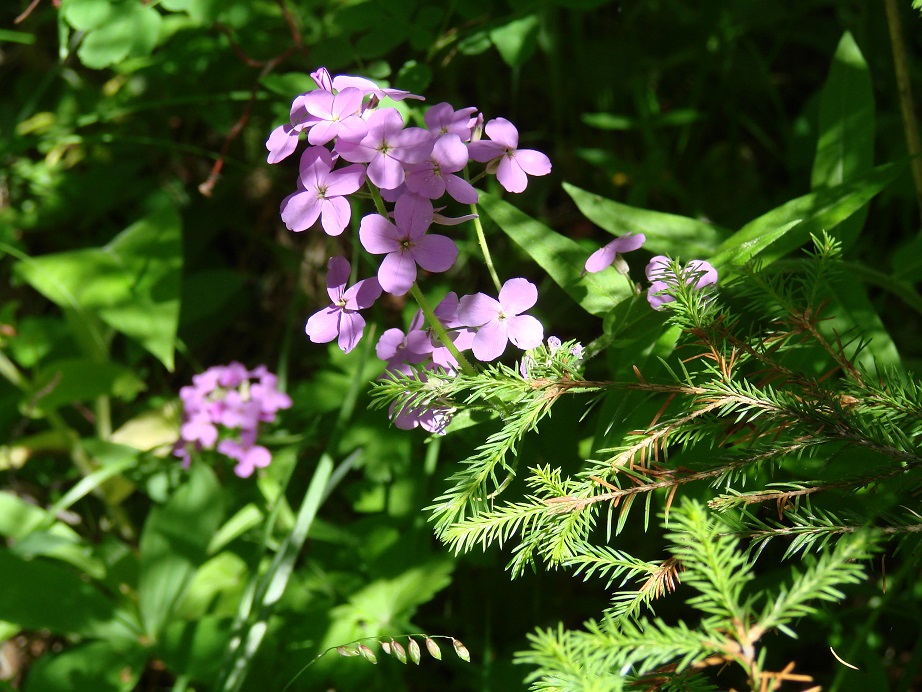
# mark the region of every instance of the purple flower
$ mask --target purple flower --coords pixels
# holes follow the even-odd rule
[[[509,340],[518,348],[525,349],[536,348],[543,341],[543,328],[539,321],[532,316],[520,314],[535,305],[537,298],[537,288],[524,278],[514,278],[505,282],[499,293],[499,301],[482,293],[464,296],[460,300],[458,315],[460,322],[465,326],[478,328],[472,344],[473,352],[478,361],[491,361],[502,355]]]
[[[302,94],[294,99],[290,111],[290,119],[288,124],[282,125],[274,129],[266,142],[266,146],[269,151],[267,162],[271,164],[277,163],[291,155],[296,149],[299,139],[300,132],[312,126],[318,119],[308,113],[304,105],[307,94]]]
[[[486,123],[485,130],[491,141],[474,141],[468,146],[470,159],[480,162],[488,162],[487,171],[491,173],[495,172],[500,183],[507,191],[517,193],[524,191],[527,186],[527,175],[540,176],[550,174],[552,164],[546,155],[538,151],[527,149],[518,149],[518,131],[512,123],[503,118],[495,118]]]
[[[428,131],[421,128],[404,128],[403,118],[393,107],[373,112],[368,121],[368,134],[359,142],[341,140],[336,143],[336,150],[346,161],[368,164],[367,173],[371,182],[380,188],[393,189],[405,181],[405,166],[425,161],[432,147],[433,137]]]
[[[648,264],[645,271],[647,277],[651,282],[647,297],[649,304],[655,309],[660,309],[665,304],[676,300],[668,292],[676,287],[676,278],[672,271],[672,261],[666,256],[659,255],[653,257]],[[688,285],[693,283],[695,289],[699,289],[716,284],[718,277],[717,270],[709,263],[703,260],[692,260],[680,271],[681,278]]]
[[[372,278],[363,280],[346,289],[351,270],[349,262],[344,257],[334,257],[329,260],[326,280],[327,288],[332,304],[311,316],[307,322],[305,330],[311,341],[315,343],[326,343],[338,338],[338,345],[346,353],[354,349],[361,337],[365,326],[365,321],[357,311],[369,308],[381,294],[381,287],[376,279]]]
[[[600,272],[617,261],[620,254],[636,250],[642,246],[646,239],[644,234],[630,234],[617,238],[592,254],[587,260],[585,264],[584,272]],[[620,272],[622,268],[616,267]]]
[[[435,234],[427,236],[426,232],[432,221],[433,209],[429,201],[412,194],[404,194],[395,204],[395,225],[379,214],[366,215],[361,221],[359,234],[362,245],[370,254],[386,254],[378,272],[378,280],[382,289],[393,295],[403,295],[409,290],[416,279],[418,265],[429,272],[444,272],[453,265],[458,253],[457,248],[452,240],[445,236]]]
[[[360,115],[363,97],[362,91],[352,88],[345,88],[335,95],[328,91],[318,89],[305,95],[304,104],[306,111],[316,119],[308,133],[308,142],[313,145],[323,145],[338,137],[343,140],[360,141],[367,133],[367,125]]]
[[[470,183],[454,174],[464,168],[468,161],[468,150],[457,134],[450,133],[440,136],[435,143],[427,161],[414,165],[406,176],[406,186],[410,191],[432,200],[442,197],[446,191],[457,201],[464,204],[475,204],[478,200],[478,193]]]
[[[332,79],[332,86],[334,90],[342,90],[348,88],[355,88],[361,91],[365,95],[371,95],[380,101],[385,97],[389,97],[395,101],[400,101],[408,98],[410,99],[425,100],[423,96],[416,95],[404,90],[388,88],[382,88],[369,79],[355,76],[345,75],[339,75]]]
[[[240,477],[251,476],[255,468],[267,467],[271,461],[271,454],[266,448],[256,444],[260,423],[274,421],[278,410],[292,406],[291,398],[277,390],[277,378],[262,365],[251,371],[237,361],[225,366],[215,366],[194,377],[192,386],[181,388],[180,393],[184,409],[180,437],[174,446],[173,454],[183,460],[184,467],[191,463],[191,450],[213,449],[217,443],[217,451],[237,461],[234,471]]]
[[[285,198],[281,205],[281,217],[289,230],[300,232],[314,225],[319,217],[326,234],[333,236],[340,235],[348,224],[351,217],[351,206],[343,196],[354,193],[364,184],[365,172],[361,165],[355,164],[333,171],[334,159],[325,147],[315,146],[307,149],[302,156],[300,164],[299,190]]]
[[[388,329],[381,336],[376,346],[376,353],[379,358],[387,362],[386,369],[390,370],[399,363],[414,364],[424,361],[432,351],[432,345],[428,333],[422,329],[423,321],[423,312],[418,311],[411,322],[406,333],[397,328]]]
[[[477,110],[473,107],[464,108],[457,111],[448,103],[439,103],[428,109],[424,117],[425,124],[434,135],[441,136],[448,134],[458,135],[461,140],[465,142],[471,140],[473,117]]]

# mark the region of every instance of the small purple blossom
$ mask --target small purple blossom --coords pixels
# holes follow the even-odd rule
[[[351,217],[351,206],[344,196],[354,193],[365,183],[365,169],[358,163],[333,171],[333,157],[325,147],[314,146],[307,149],[301,157],[298,190],[284,199],[281,205],[281,217],[288,229],[297,232],[303,231],[314,225],[319,218],[326,233],[332,236],[340,235],[348,224]]]
[[[451,133],[440,136],[436,141],[426,162],[414,165],[406,175],[406,186],[410,191],[432,200],[440,199],[446,192],[457,201],[463,204],[475,204],[478,200],[478,194],[475,188],[467,181],[455,174],[466,166],[468,159],[468,151],[458,134]]]
[[[456,111],[449,103],[439,103],[428,109],[424,117],[425,124],[433,134],[440,137],[449,134],[457,135],[465,143],[471,139],[473,125],[475,121],[474,115],[478,110],[474,107],[467,107]]]
[[[335,138],[352,141],[359,141],[368,133],[368,127],[360,114],[364,94],[359,89],[346,88],[335,94],[321,89],[305,94],[304,105],[306,111],[317,120],[311,126],[308,133],[308,142],[313,145],[324,145]]]
[[[218,452],[236,461],[235,474],[243,478],[249,477],[255,469],[268,466],[271,461],[271,453],[265,447],[256,444],[261,423],[270,423],[274,421],[279,410],[292,407],[291,397],[277,389],[277,378],[262,365],[249,372],[242,364],[234,362],[226,366],[215,366],[193,377],[193,385],[180,389],[180,397],[183,403],[183,423],[180,429],[180,438],[174,446],[173,454],[183,460],[183,465],[188,466],[193,451],[217,448]]]
[[[616,263],[621,254],[637,250],[642,246],[646,239],[644,234],[629,234],[617,238],[593,253],[586,261],[584,271],[592,273],[599,272]],[[622,268],[615,265],[623,273]]]
[[[647,297],[648,301],[653,308],[659,310],[662,306],[675,300],[668,292],[676,287],[676,278],[672,271],[672,262],[667,256],[657,255],[652,258],[648,264],[645,271],[647,278],[651,283]],[[681,272],[681,277],[687,285],[694,283],[694,288],[699,290],[716,283],[718,279],[718,272],[711,264],[703,260],[690,260]]]
[[[487,172],[496,173],[499,182],[509,192],[518,193],[525,190],[528,182],[527,175],[540,176],[549,174],[551,170],[551,162],[546,155],[535,150],[518,148],[518,132],[514,125],[504,118],[495,118],[486,123],[485,130],[490,140],[473,142],[468,146],[470,159],[480,162],[487,162]]]
[[[458,253],[457,248],[452,240],[445,236],[426,233],[432,221],[432,204],[427,200],[412,194],[404,194],[395,204],[395,224],[378,214],[367,215],[361,221],[359,234],[362,245],[370,254],[386,254],[378,272],[378,280],[383,290],[393,295],[403,295],[409,291],[417,276],[417,265],[430,272],[444,272],[453,265]]]
[[[367,174],[372,183],[382,189],[392,189],[398,187],[405,180],[405,167],[425,161],[431,150],[433,143],[433,136],[428,131],[421,128],[404,128],[403,120],[399,112],[391,107],[373,112],[368,121],[368,134],[358,142],[339,140],[336,145],[336,150],[345,160],[356,163],[368,163]]]
[[[315,343],[327,343],[337,338],[339,346],[346,354],[355,348],[361,338],[366,321],[357,311],[370,308],[381,294],[381,287],[376,278],[363,279],[347,289],[346,287],[351,270],[349,262],[343,257],[334,257],[329,260],[326,280],[328,293],[332,302],[329,306],[317,312],[308,319],[305,330],[311,341]]]
[[[478,328],[471,345],[476,359],[486,362],[494,360],[502,355],[509,341],[522,350],[538,347],[544,338],[543,327],[535,317],[521,314],[537,303],[537,288],[524,278],[513,278],[504,283],[497,300],[483,293],[464,296],[460,299],[458,318],[464,326]]]
[[[332,86],[333,90],[342,90],[348,88],[355,88],[361,91],[365,95],[370,95],[379,100],[388,97],[395,101],[400,101],[406,99],[426,100],[422,96],[416,95],[404,90],[389,88],[381,88],[374,82],[366,78],[356,76],[344,75],[339,75],[332,79]]]

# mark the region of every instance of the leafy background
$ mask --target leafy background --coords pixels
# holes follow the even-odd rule
[[[873,164],[906,160],[886,15],[878,3],[864,1],[635,3],[577,0],[336,2],[65,0],[7,3],[0,10],[0,336],[5,376],[0,386],[0,532],[8,544],[0,553],[0,640],[9,638],[10,683],[30,690],[206,688],[213,681],[246,580],[295,527],[297,506],[325,449],[341,470],[324,502],[249,675],[250,689],[280,689],[321,650],[359,637],[423,631],[456,636],[474,653],[476,666],[448,660],[409,670],[384,657],[376,669],[355,658],[325,657],[297,680],[302,687],[521,690],[525,669],[510,662],[535,626],[577,626],[607,603],[611,590],[556,572],[527,573],[513,582],[503,570],[510,551],[454,556],[435,540],[424,513],[455,465],[483,440],[479,427],[461,431],[447,445],[393,429],[361,389],[349,419],[338,422],[352,387],[377,375],[381,365],[359,349],[350,355],[306,342],[302,323],[324,297],[323,270],[334,243],[321,233],[290,234],[279,221],[277,206],[293,185],[295,163],[267,167],[263,142],[318,66],[370,77],[516,122],[524,144],[548,153],[554,174],[530,182],[526,195],[504,201],[494,186],[483,206],[500,272],[539,281],[540,316],[551,333],[588,342],[599,334],[603,305],[576,312],[566,276],[613,231],[644,230],[651,251],[720,257],[721,242],[741,228],[758,238],[797,211],[768,213],[826,186],[853,181],[871,200],[866,222],[851,216],[848,255],[885,276],[841,288],[842,320],[876,331],[875,357],[919,371],[919,320],[892,289],[921,279],[919,213],[907,165],[870,173]],[[219,464],[186,478],[162,452],[177,435],[176,391],[203,367],[232,360],[277,369],[295,401],[273,439],[276,461],[259,482],[241,483]],[[819,651],[847,631],[862,634],[850,661],[866,650],[854,688],[909,689],[920,667],[919,589],[891,597],[869,584],[855,590],[847,607],[824,610],[824,626],[801,634],[800,648]],[[602,424],[597,410],[577,428],[582,408],[565,403],[519,451],[530,464],[574,465]],[[659,325],[608,315],[606,331],[621,341],[596,366],[613,374],[629,369],[635,352],[649,356]],[[471,231],[461,230],[462,261],[442,285],[484,288]],[[913,80],[918,78],[918,16],[901,6]],[[652,559],[651,536],[638,524],[620,538],[623,548]],[[844,103],[858,113],[831,142],[848,153],[819,155]],[[396,327],[410,308],[395,299],[376,307],[378,324]],[[838,224],[837,208],[811,221],[813,231]],[[821,659],[817,674],[846,685]]]

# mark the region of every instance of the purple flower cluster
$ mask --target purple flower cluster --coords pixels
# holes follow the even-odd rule
[[[273,423],[279,410],[289,408],[292,404],[290,397],[277,389],[277,378],[262,365],[250,371],[237,361],[225,366],[215,366],[193,377],[193,384],[180,389],[180,397],[183,404],[183,422],[180,429],[180,438],[174,445],[173,455],[183,460],[183,465],[188,466],[193,451],[213,449],[237,462],[233,471],[242,479],[251,476],[255,469],[267,467],[271,461],[269,449],[257,444],[260,423]]]
[[[311,74],[317,88],[293,99],[288,123],[273,130],[266,143],[269,163],[278,163],[295,153],[300,137],[305,136],[309,145],[300,157],[297,189],[281,202],[281,218],[290,230],[300,232],[319,224],[329,236],[340,236],[351,221],[351,207],[347,198],[367,184],[374,196],[393,205],[392,212],[367,214],[360,221],[358,238],[367,254],[384,256],[374,278],[363,279],[348,288],[350,265],[343,257],[333,257],[328,264],[327,288],[332,304],[311,316],[305,330],[313,342],[324,343],[336,340],[344,352],[352,351],[361,337],[365,323],[359,312],[370,307],[383,292],[399,297],[411,291],[420,270],[437,273],[448,271],[455,263],[459,251],[450,236],[430,232],[431,224],[453,225],[476,215],[453,218],[441,216],[433,203],[446,196],[461,204],[476,204],[479,192],[459,173],[472,161],[481,162],[508,192],[523,192],[530,176],[548,175],[552,164],[542,152],[519,148],[516,126],[501,117],[486,122],[475,107],[456,110],[446,102],[430,107],[422,117],[426,127],[407,127],[398,109],[380,106],[385,97],[395,101],[423,98],[398,89],[382,89],[368,79],[346,75],[332,76],[324,67]],[[541,339],[542,328],[535,318],[519,314],[536,303],[537,293],[533,285],[521,278],[508,281],[497,301],[482,294],[461,298],[462,307],[445,318],[466,328],[476,358],[489,361],[501,356],[508,341],[522,348]]]
[[[305,331],[313,343],[337,341],[344,353],[356,348],[366,325],[360,312],[371,307],[383,292],[400,297],[414,289],[420,270],[439,274],[453,267],[459,252],[451,237],[430,231],[432,224],[453,225],[477,216],[444,217],[433,204],[446,197],[460,204],[475,205],[480,195],[463,172],[471,161],[480,163],[508,192],[523,192],[530,176],[547,176],[552,166],[546,154],[520,147],[516,126],[501,117],[486,122],[475,107],[456,109],[446,102],[429,107],[422,116],[425,127],[407,127],[399,110],[381,105],[385,97],[395,101],[423,98],[398,89],[382,89],[369,79],[345,75],[333,76],[323,67],[310,75],[317,88],[294,98],[287,123],[273,130],[266,143],[269,163],[277,163],[294,154],[303,136],[309,145],[300,156],[297,189],[281,202],[281,218],[289,229],[299,233],[319,224],[329,236],[340,236],[350,223],[352,210],[348,198],[367,185],[379,211],[362,217],[357,238],[367,254],[382,257],[375,276],[350,283],[351,266],[343,256],[329,259],[326,282],[331,304],[309,317]],[[537,302],[537,288],[523,277],[507,280],[496,299],[481,293],[460,297],[450,292],[435,310],[439,333],[447,333],[452,343],[444,344],[419,313],[406,333],[396,328],[385,331],[377,345],[377,353],[386,363],[386,372],[423,377],[437,373],[452,376],[461,369],[454,354],[470,349],[478,360],[491,361],[501,356],[509,342],[522,349],[534,348],[543,341],[543,328],[536,318],[523,314]],[[442,431],[452,412],[446,409],[405,407],[392,415],[398,427]]]

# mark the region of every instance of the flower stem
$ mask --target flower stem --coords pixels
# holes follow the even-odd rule
[[[473,376],[477,374],[477,370],[467,360],[456,347],[443,326],[416,283],[414,282],[411,288],[411,293],[425,316],[427,324],[432,328],[441,342],[458,362],[461,369],[464,374]]]
[[[478,212],[476,203],[470,205],[471,213],[475,215],[473,220],[478,239],[479,244],[484,257],[485,263],[495,286],[497,292],[501,291],[502,285],[495,269]],[[471,181],[468,169],[465,167],[463,172],[465,179],[469,182]]]

